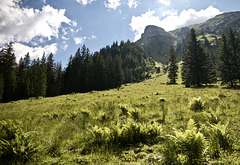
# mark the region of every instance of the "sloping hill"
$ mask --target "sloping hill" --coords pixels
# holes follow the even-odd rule
[[[189,26],[182,28],[180,28],[170,32],[173,36],[174,36],[179,40],[181,40],[185,38],[190,31],[191,28],[193,28],[197,31],[199,35],[212,34],[221,36],[223,32],[225,32],[229,30],[229,28],[232,28],[236,30],[239,30],[240,26],[240,12],[229,12],[231,13],[226,13],[215,16],[217,17],[212,18],[201,24],[198,24]]]
[[[0,104],[0,164],[42,164],[46,165],[59,164],[133,164],[178,164],[181,154],[188,158],[186,153],[202,154],[198,161],[204,160],[204,164],[216,164],[220,162],[223,164],[240,163],[240,132],[239,123],[240,117],[239,113],[240,99],[239,91],[237,90],[222,88],[217,85],[210,88],[184,88],[178,79],[178,85],[165,85],[167,79],[166,75],[160,76],[160,73],[156,78],[133,84],[128,84],[119,89],[115,89],[109,90],[58,96],[58,97],[31,99],[18,101],[9,103]],[[179,143],[176,145],[169,137],[174,137],[177,131],[190,138],[184,143]],[[192,101],[197,100],[197,107],[204,102],[205,110],[195,112],[189,106]],[[197,127],[202,129],[194,127],[190,130],[185,131],[189,121],[195,122]],[[234,139],[233,144],[234,148],[231,148],[231,139]],[[186,149],[182,147],[195,145]],[[200,150],[195,149],[200,146]],[[191,162],[187,164],[197,164]],[[224,148],[220,145],[225,144]],[[199,130],[198,134],[195,130]],[[214,129],[217,134],[214,134]]]

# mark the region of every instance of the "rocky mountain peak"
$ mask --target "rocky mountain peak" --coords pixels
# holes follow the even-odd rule
[[[216,17],[210,19],[203,23],[188,26],[177,29],[170,32],[166,32],[163,28],[152,25],[146,27],[144,32],[141,37],[136,43],[142,45],[145,49],[153,58],[155,60],[159,61],[163,63],[167,61],[170,48],[170,46],[176,46],[176,54],[179,55],[179,59],[181,57],[184,43],[184,41],[190,32],[190,28],[194,28],[198,35],[199,39],[207,38],[212,46],[216,46],[217,43],[223,32],[227,33],[231,27],[235,31],[240,35],[240,12],[238,11],[236,12],[224,13],[216,16]]]
[[[142,38],[150,38],[156,36],[166,36],[166,35],[170,37],[172,37],[171,35],[162,28],[154,25],[150,25],[146,26],[146,27],[143,34],[142,33]]]
[[[154,25],[150,25],[146,26],[144,33],[162,33],[166,31],[162,28]]]

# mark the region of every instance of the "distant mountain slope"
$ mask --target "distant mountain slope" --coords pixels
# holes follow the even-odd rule
[[[151,26],[147,26],[144,32],[141,37],[136,43],[143,45],[145,49],[149,52],[152,57],[156,60],[165,63],[168,58],[168,53],[171,45],[172,45],[176,46],[181,45],[182,41],[186,38],[189,33],[191,28],[194,28],[198,34],[198,39],[202,39],[205,37],[208,39],[211,45],[216,45],[216,43],[218,39],[222,34],[222,32],[229,31],[229,27],[239,32],[240,30],[240,11],[236,12],[233,12],[220,14],[213,18],[208,20],[205,22],[201,24],[197,24],[177,29],[173,31],[169,32],[167,32],[163,29],[159,27],[150,25]]]

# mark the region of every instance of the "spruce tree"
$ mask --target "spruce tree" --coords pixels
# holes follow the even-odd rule
[[[191,28],[191,32],[190,34],[187,42],[184,49],[182,68],[182,80],[186,87],[195,86],[199,87],[203,84],[206,84],[211,82],[210,73],[208,66],[208,58],[200,42],[197,40],[195,30]]]
[[[17,85],[16,89],[16,93],[17,99],[25,99],[29,97],[30,95],[30,65],[29,67],[30,62],[30,58],[29,53],[27,53],[24,58],[20,58],[19,62],[18,63],[16,74]]]
[[[110,56],[109,54],[106,58],[106,73],[107,81],[107,85],[109,89],[114,88],[114,81],[115,83],[114,77],[113,75],[115,74],[114,67],[112,66],[114,66],[112,58],[111,54]]]
[[[11,42],[7,47],[2,49],[0,52],[0,73],[3,77],[4,81],[3,94],[3,101],[6,102],[16,99],[15,97],[16,79],[16,74],[15,76],[16,70],[15,71],[16,66],[15,55],[14,56],[13,49]]]
[[[45,53],[40,61],[39,57],[37,60],[33,60],[31,68],[31,82],[32,96],[35,97],[41,97],[39,96],[45,97],[46,95],[47,82],[46,79],[46,62]]]
[[[4,89],[4,81],[3,74],[0,74],[0,102],[2,102]]]
[[[55,87],[56,85],[55,90],[56,90],[55,93],[56,95],[60,95],[62,93],[63,83],[63,76],[62,65],[61,63],[57,63],[56,66],[56,74]]]
[[[46,68],[47,83],[46,96],[54,96],[56,95],[56,91],[55,76],[55,65],[53,57],[53,56],[52,52],[48,57],[47,59]]]
[[[93,68],[94,76],[94,89],[97,90],[104,90],[108,88],[107,85],[107,79],[106,68],[106,64],[104,60],[103,56],[98,53],[95,53],[93,60],[94,64],[94,70]]]
[[[114,87],[120,87],[123,83],[124,78],[124,74],[122,66],[122,60],[120,56],[118,55],[117,55],[114,60],[114,76],[113,74],[114,78]]]
[[[25,71],[24,60],[21,58],[23,57],[21,57],[18,64],[16,76],[17,85],[16,88],[16,95],[17,99],[23,99],[25,96]]]
[[[30,83],[31,72],[30,61],[30,57],[29,53],[27,53],[24,58],[25,75],[25,93],[24,98],[28,98],[31,94],[31,90],[30,86],[31,82]]]
[[[222,84],[225,84],[230,83],[230,85],[232,88],[238,79],[239,81],[239,75],[240,73],[239,68],[240,70],[239,57],[239,43],[234,34],[232,30],[231,28],[230,31],[228,38],[227,36],[226,38],[224,32],[220,41],[219,52],[219,61],[218,68]]]
[[[238,50],[239,52],[239,42],[237,38],[236,39],[234,31],[230,28],[230,30],[228,40],[229,51],[230,53],[232,63],[231,68],[233,75],[232,75],[233,77],[233,81],[236,82],[237,82],[237,81],[239,77],[240,70],[239,69],[239,54]]]
[[[172,84],[176,84],[177,75],[178,67],[176,59],[176,54],[174,48],[171,46],[169,54],[169,60],[168,73],[168,77],[170,81],[169,83]]]

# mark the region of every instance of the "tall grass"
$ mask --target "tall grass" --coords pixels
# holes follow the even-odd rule
[[[189,164],[193,163],[198,164],[209,164],[217,162],[228,164],[233,159],[235,164],[240,162],[240,145],[239,115],[240,95],[238,90],[227,89],[219,87],[217,88],[185,88],[181,85],[166,85],[162,83],[168,82],[165,75],[134,84],[127,84],[118,90],[114,89],[107,91],[96,91],[88,93],[67,95],[50,98],[32,99],[3,104],[0,104],[0,119],[1,123],[0,132],[1,142],[0,159],[6,164],[123,164]]]

